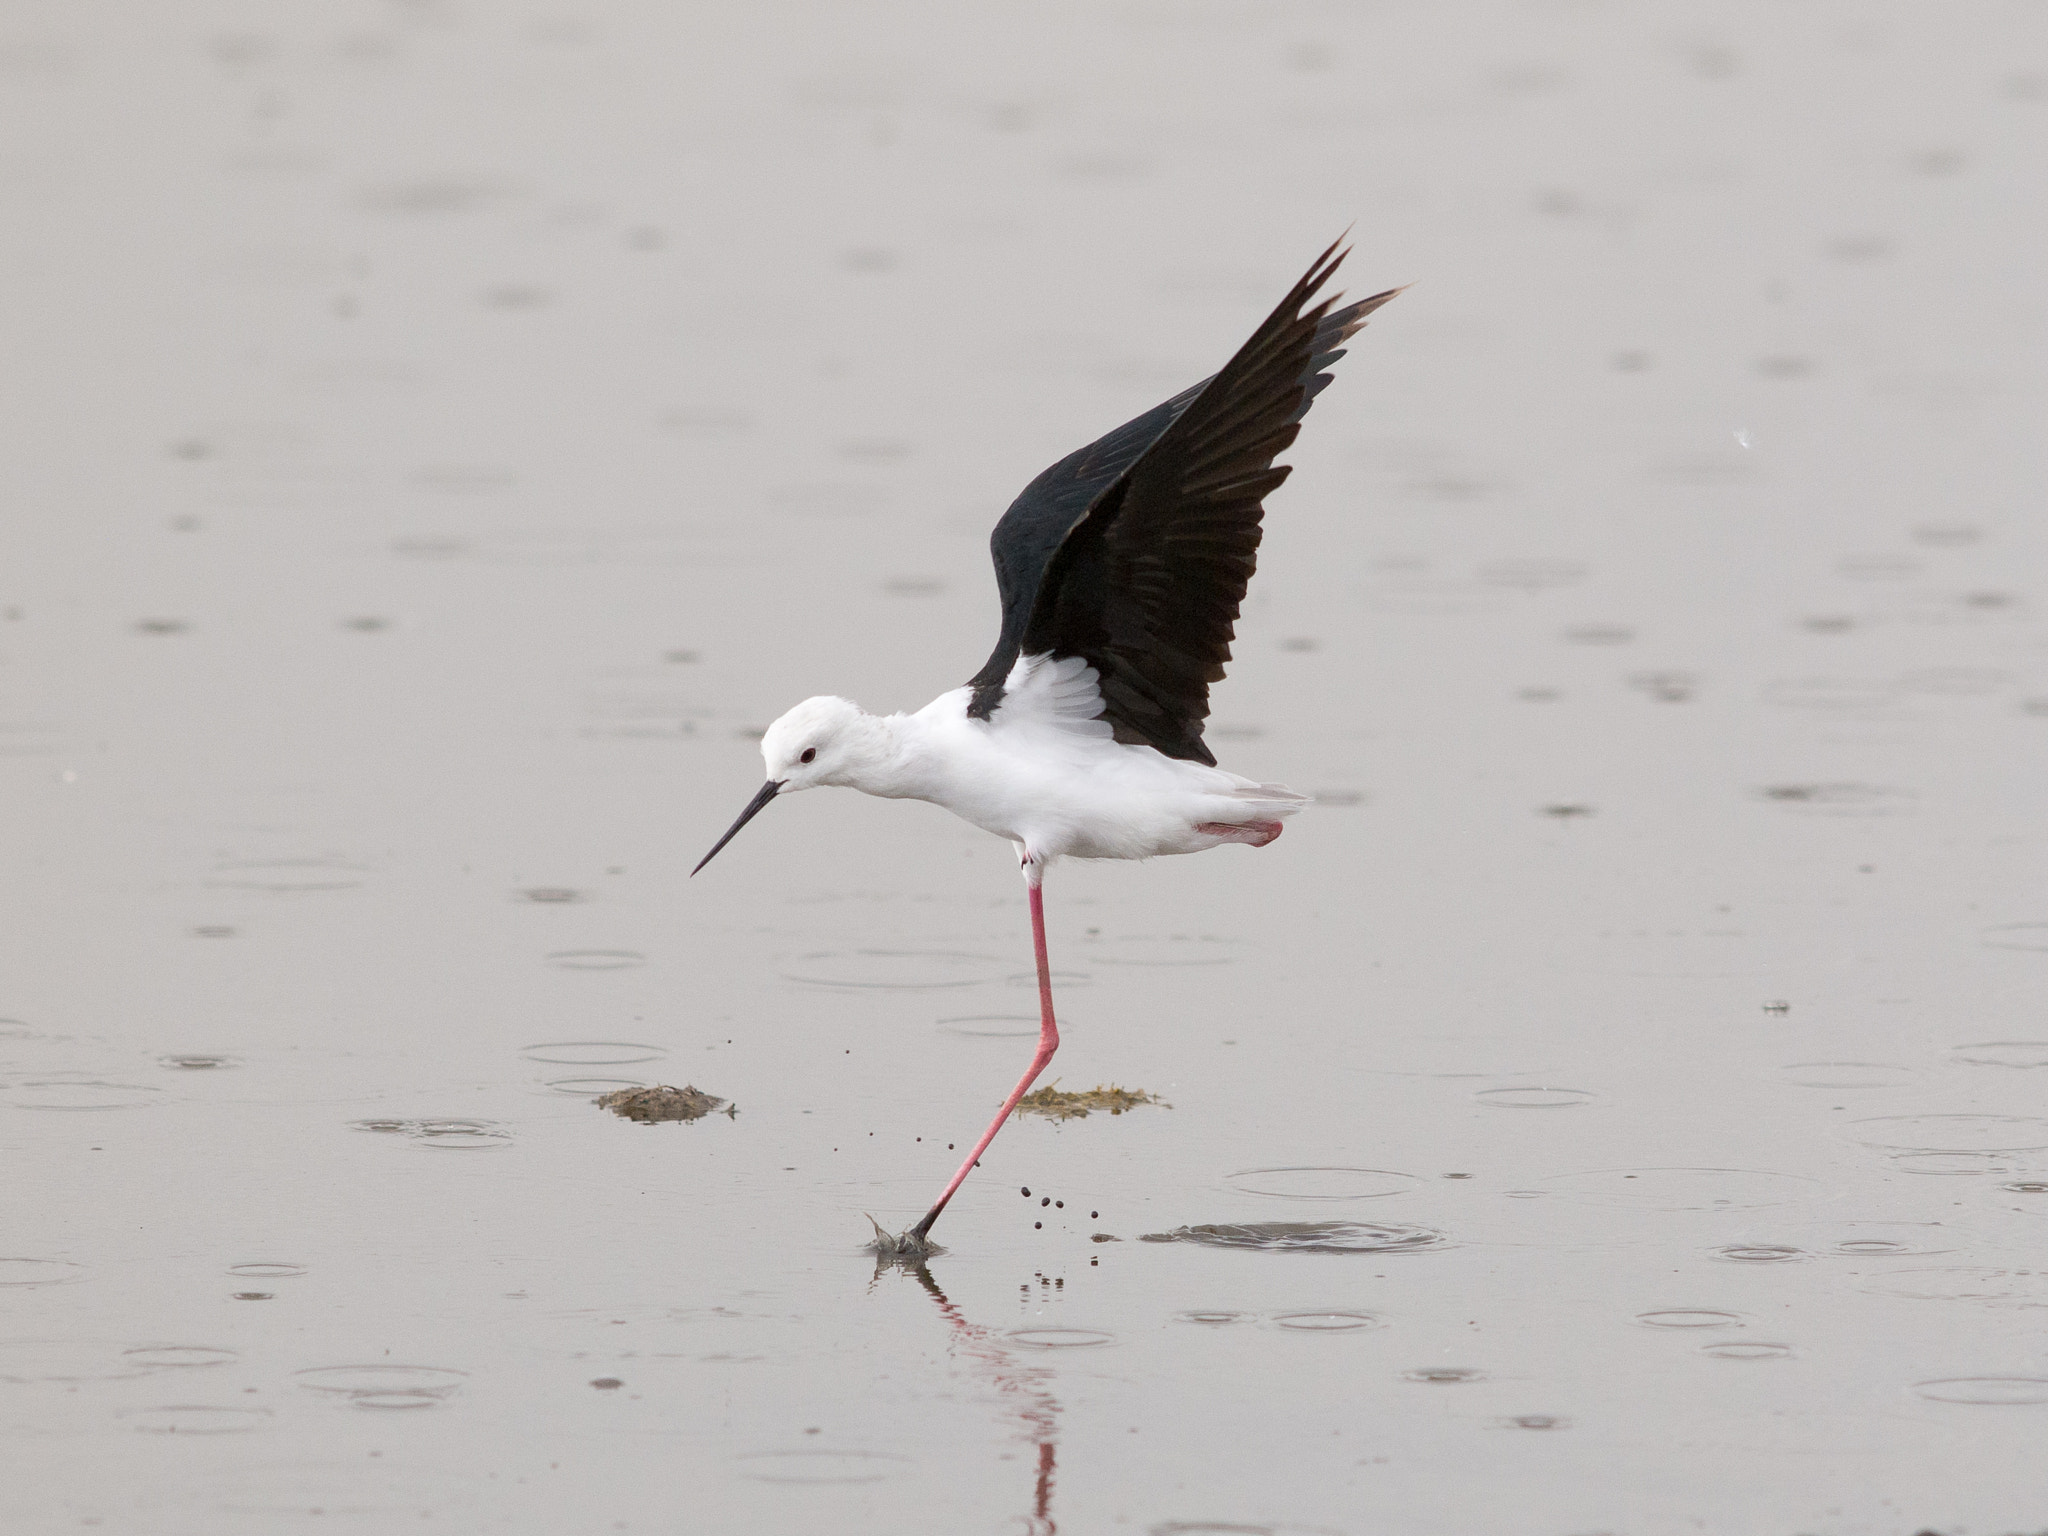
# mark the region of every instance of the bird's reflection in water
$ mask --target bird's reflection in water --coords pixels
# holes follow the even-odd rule
[[[957,1305],[947,1297],[924,1262],[907,1258],[882,1257],[877,1260],[874,1282],[878,1284],[886,1271],[897,1270],[910,1277],[930,1296],[951,1331],[953,1351],[971,1361],[981,1376],[993,1383],[1005,1406],[1015,1417],[1021,1436],[1036,1448],[1036,1474],[1031,1510],[1022,1527],[1029,1536],[1055,1536],[1057,1529],[1051,1510],[1056,1470],[1056,1453],[1059,1407],[1050,1389],[1054,1373],[1046,1367],[1022,1364],[1000,1334],[969,1321]]]

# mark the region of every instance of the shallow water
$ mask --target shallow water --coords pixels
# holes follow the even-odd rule
[[[1107,7],[1071,11],[382,5],[103,4],[14,13],[0,31],[8,561],[0,577],[0,758],[9,876],[0,928],[0,1147],[12,1196],[0,1267],[0,1509],[20,1531],[494,1530],[1992,1533],[2037,1528],[2048,1403],[2048,923],[2038,785],[2048,714],[2038,229],[2048,95],[2038,12],[1818,6]],[[1211,735],[1228,767],[1321,796],[1274,848],[1053,873],[1047,906],[1067,1040],[1050,1077],[1146,1088],[1167,1105],[1008,1128],[945,1216],[929,1271],[875,1266],[865,1220],[914,1221],[1029,1053],[1033,983],[1022,893],[1004,847],[929,807],[823,794],[776,805],[695,882],[686,873],[759,782],[759,728],[809,692],[912,707],[971,672],[994,633],[986,528],[1042,464],[1215,368],[1318,248],[1356,217],[1352,289],[1419,280],[1359,338],[1292,455]],[[694,1084],[737,1112],[635,1125],[591,1101],[655,1083]]]

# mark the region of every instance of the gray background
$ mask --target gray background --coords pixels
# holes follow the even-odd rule
[[[751,5],[127,4],[8,5],[0,32],[0,322],[6,335],[0,733],[7,857],[0,982],[0,1417],[10,1529],[192,1533],[368,1530],[2001,1533],[2048,1521],[2048,1142],[2041,750],[2048,723],[2040,416],[2048,20],[2031,4]],[[864,1259],[865,1211],[896,1225],[920,1212],[1029,1052],[1028,928],[1008,849],[931,807],[816,794],[773,808],[697,882],[684,874],[761,778],[751,732],[811,692],[910,709],[971,673],[995,633],[985,530],[1040,466],[1217,367],[1322,245],[1355,220],[1351,291],[1415,282],[1358,340],[1292,454],[1211,736],[1227,767],[1325,797],[1270,850],[1054,872],[1047,893],[1067,1037],[1055,1076],[1152,1089],[1172,1107],[1009,1128],[948,1214],[928,1285]],[[1418,1228],[1419,1252],[1240,1252],[1135,1239],[1187,1224],[1292,1219]],[[642,1128],[587,1102],[616,1081],[691,1083],[737,1102],[738,1117]]]

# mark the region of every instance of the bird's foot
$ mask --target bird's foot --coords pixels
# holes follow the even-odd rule
[[[874,1238],[867,1248],[881,1259],[901,1262],[918,1263],[945,1250],[913,1228],[898,1234],[888,1233],[870,1214],[868,1218],[874,1230]]]

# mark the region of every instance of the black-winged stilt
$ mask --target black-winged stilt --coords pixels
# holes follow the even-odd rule
[[[693,872],[693,876],[777,795],[828,785],[932,802],[1017,845],[1028,892],[1041,1011],[1040,1041],[1028,1069],[928,1213],[897,1238],[876,1230],[881,1250],[914,1256],[930,1252],[930,1228],[1058,1047],[1042,903],[1043,871],[1060,856],[1127,859],[1203,851],[1229,842],[1264,847],[1308,797],[1222,771],[1203,739],[1209,685],[1223,678],[1240,605],[1256,563],[1264,499],[1291,471],[1273,459],[1289,445],[1347,341],[1399,288],[1345,306],[1315,297],[1348,253],[1329,247],[1223,369],[1040,473],[1006,511],[990,539],[1002,605],[1000,640],[972,680],[911,715],[872,716],[842,697],[811,697],[771,724],[761,743],[769,778]]]

